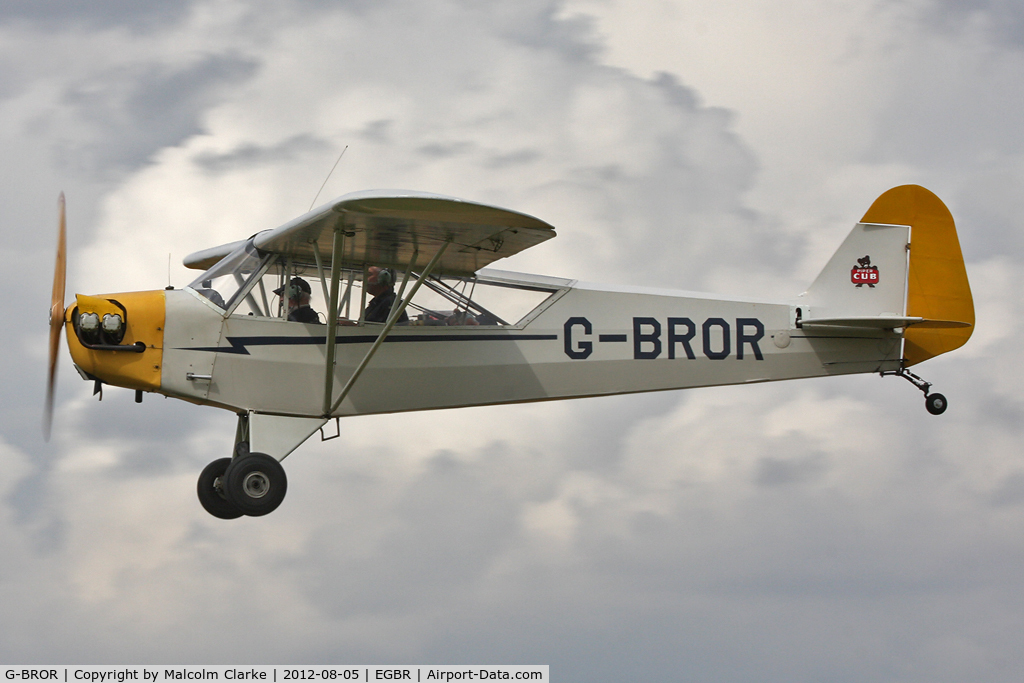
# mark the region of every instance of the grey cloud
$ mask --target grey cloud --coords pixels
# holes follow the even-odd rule
[[[1017,396],[990,396],[980,402],[979,408],[984,417],[986,423],[1009,433],[1020,435],[1024,430],[1024,424],[1021,419],[1024,414],[1024,402]]]
[[[0,8],[0,23],[20,20],[36,22],[43,25],[63,28],[77,23],[90,28],[127,25],[139,28],[159,29],[186,16],[194,3],[189,1],[177,2],[136,2],[132,0],[6,0]]]
[[[926,3],[912,16],[923,25],[930,44],[927,50],[897,49],[893,56],[892,83],[872,124],[875,131],[862,161],[871,164],[896,164],[914,168],[913,179],[918,182],[944,182],[946,187],[934,186],[954,212],[964,253],[970,262],[1009,254],[1024,255],[1024,240],[1018,227],[1020,214],[1024,207],[1017,190],[1022,182],[1019,159],[1024,152],[1021,137],[1007,132],[1024,127],[1024,107],[1020,107],[1020,82],[1024,72],[1024,34],[1010,39],[1005,31],[1019,32],[1024,23],[1024,7],[1017,3],[955,1]]]
[[[616,397],[590,399],[582,402],[574,408],[576,416],[571,424],[565,426],[564,443],[559,449],[565,459],[566,466],[576,471],[598,473],[609,477],[619,470],[627,440],[634,437],[633,429],[638,425],[663,416],[675,409],[683,395],[669,392],[632,396],[627,399]],[[682,454],[689,451],[691,445],[684,441],[678,444],[652,443],[652,448],[674,447]]]
[[[523,165],[532,163],[540,159],[543,155],[540,151],[532,149],[523,149],[512,152],[493,155],[489,160],[485,162],[485,165],[491,168],[502,168],[512,166]]]
[[[524,418],[515,408],[493,408],[475,417],[483,425],[515,424],[522,435],[476,448],[464,446],[453,429],[448,447],[412,464],[401,449],[416,446],[420,436],[396,415],[387,428],[358,419],[342,422],[344,438],[322,447],[314,441],[286,461],[291,486],[285,505],[269,518],[220,521],[199,510],[193,487],[199,469],[222,454],[233,433],[233,416],[147,395],[142,407],[131,403],[131,391],[111,390],[104,402],[69,406],[86,389],[65,363],[61,389],[66,442],[39,446],[37,408],[41,401],[42,360],[23,362],[26,345],[44,343],[45,332],[4,337],[0,355],[17,360],[7,373],[4,438],[26,452],[28,470],[1,503],[4,623],[0,624],[0,658],[7,661],[536,661],[550,663],[561,680],[1015,680],[1022,668],[1019,651],[1021,553],[1015,512],[1022,499],[1014,332],[976,356],[955,355],[920,371],[951,399],[951,409],[941,419],[925,415],[917,392],[876,376],[549,404],[553,418]],[[563,210],[575,233],[559,225],[567,265],[587,257],[573,247],[604,239],[612,260],[592,259],[594,272],[618,262],[644,284],[700,285],[733,260],[738,287],[760,268],[785,269],[798,257],[797,237],[772,231],[771,222],[743,207],[759,160],[733,132],[729,112],[702,105],[699,96],[674,77],[644,80],[587,60],[599,48],[580,25],[562,24],[552,19],[557,3],[462,4],[441,22],[459,36],[482,36],[465,51],[521,67],[526,83],[499,107],[519,112],[495,128],[474,129],[422,93],[466,97],[462,56],[422,52],[373,70],[387,50],[371,49],[392,36],[393,23],[355,25],[352,34],[366,37],[345,60],[345,79],[322,78],[338,90],[385,82],[424,106],[385,115],[371,111],[351,128],[411,164],[422,146],[424,168],[401,177],[435,179],[432,164],[469,169],[451,182],[477,191],[526,184],[513,202]],[[187,70],[147,66],[100,74],[73,90],[63,105],[95,127],[89,148],[69,148],[87,169],[117,159],[128,170],[199,129],[204,111],[258,71],[255,61],[228,56]],[[873,428],[891,418],[901,424],[874,452],[839,455],[822,448],[826,428],[784,411],[810,390],[821,403],[843,398]],[[272,166],[321,145],[322,132],[300,130],[282,142],[250,141],[222,154],[198,156],[199,165],[223,173],[251,163]],[[635,123],[599,153],[588,129],[577,144],[564,141],[577,130],[575,97],[589,85],[600,120]],[[530,530],[523,516],[538,505],[560,503],[565,528]],[[17,269],[7,290],[20,307],[37,289],[44,305],[49,276],[21,287]],[[765,437],[770,412],[815,438]],[[649,141],[657,151],[645,165],[632,166],[624,143]],[[48,263],[33,251],[8,252],[10,262]],[[375,434],[376,444],[365,449],[352,445],[363,429]],[[498,68],[484,65],[471,74],[477,88]],[[554,133],[526,136],[535,119],[551,124]],[[699,424],[671,422],[710,405]],[[703,476],[676,473],[676,465],[707,466]],[[431,142],[467,140],[464,147],[430,149]],[[484,95],[501,95],[510,87],[504,80]],[[18,308],[15,320],[45,320]],[[990,206],[1006,201],[1006,192],[987,197]],[[423,70],[402,69],[420,57]],[[506,131],[520,136],[501,148]]]
[[[226,55],[207,57],[191,65],[181,68],[152,64],[135,67],[122,67],[69,88],[63,99],[71,113],[91,130],[92,141],[66,141],[59,153],[72,163],[102,174],[131,169],[144,164],[157,149],[173,145],[201,131],[200,115],[223,94],[223,88],[243,81],[255,72],[256,64],[248,58]],[[51,128],[58,124],[49,122]]]
[[[195,156],[194,160],[197,165],[210,172],[222,173],[241,168],[264,164],[270,164],[290,160],[309,152],[317,151],[331,146],[330,142],[308,134],[299,134],[274,145],[264,146],[253,144],[245,144],[227,153],[219,154],[204,152]]]
[[[991,494],[991,501],[993,505],[1002,506],[1019,505],[1024,502],[1024,472],[1018,472],[1007,476]]]
[[[1024,256],[1024,231],[1020,230],[1020,216],[1024,208],[1024,198],[1018,192],[1022,179],[1015,160],[1010,157],[991,163],[975,164],[955,194],[948,198],[951,206],[955,207],[954,218],[957,224],[961,245],[965,258],[974,262],[1007,255]],[[978,148],[986,150],[985,154],[991,154],[995,144],[979,144]]]
[[[595,38],[594,24],[590,18],[581,14],[569,17],[562,16],[564,3],[557,0],[526,0],[514,5],[486,7],[488,24],[493,21],[498,34],[519,44],[546,50],[556,49],[572,61],[588,61],[597,57],[601,50],[600,43]],[[460,0],[470,11],[481,9],[473,0]]]
[[[587,150],[578,155],[590,163],[571,166],[556,183],[530,189],[565,214],[544,216],[558,227],[601,226],[601,240],[612,249],[619,264],[643,265],[644,272],[661,286],[700,290],[711,289],[712,265],[722,266],[711,254],[729,253],[733,267],[750,273],[770,270],[773,264],[790,262],[799,245],[744,206],[742,196],[752,185],[758,165],[754,156],[730,129],[730,116],[723,110],[701,106],[693,92],[671,77],[662,74],[647,82],[610,70],[599,75],[589,72],[569,75],[579,79],[547,102],[552,117],[564,117],[565,135]],[[585,267],[594,250],[593,237],[565,230],[560,233],[562,252],[573,255],[569,263],[578,268]],[[607,121],[619,144],[610,144],[598,103],[587,100],[598,81],[618,115]],[[532,160],[539,170],[567,150],[556,148],[544,150]],[[583,109],[585,120],[578,120],[582,101],[595,107],[595,111]]]
[[[920,8],[923,18],[930,24],[946,32],[957,32],[976,27],[980,23],[995,40],[1019,49],[1024,47],[1024,7],[1015,0],[933,0]]]
[[[92,382],[84,382],[71,367],[60,379],[79,400],[87,396],[85,400],[57,417],[64,419],[64,426],[82,437],[84,443],[117,445],[116,450],[125,454],[110,471],[116,475],[122,469],[124,474],[151,474],[166,473],[169,461],[190,460],[195,463],[206,463],[207,451],[205,444],[202,453],[186,452],[184,444],[192,433],[206,428],[210,424],[217,424],[231,438],[234,432],[234,416],[226,412],[204,410],[189,403],[170,399],[160,395],[144,392],[142,404],[135,403],[133,390],[117,387],[103,386],[103,400],[91,395],[93,388]],[[191,425],[191,429],[183,432],[183,425]]]
[[[384,144],[390,141],[394,125],[394,121],[390,120],[377,120],[367,123],[358,134],[359,137],[370,142],[380,144]]]
[[[145,393],[143,405],[134,404],[134,391],[105,386],[103,402],[91,397],[85,405],[73,409],[66,400],[58,401],[54,419],[54,443],[43,444],[37,427],[42,401],[25,407],[32,418],[21,435],[17,430],[5,430],[5,435],[31,455],[31,471],[10,493],[6,501],[19,524],[23,524],[29,541],[42,552],[57,552],[63,547],[65,522],[52,506],[56,483],[61,478],[58,472],[68,452],[80,447],[107,448],[117,455],[103,471],[113,490],[122,490],[138,477],[161,477],[184,471],[197,473],[210,460],[229,455],[234,416],[202,410],[184,403]],[[86,385],[70,367],[69,359],[61,357],[62,371],[58,377],[59,396],[81,398],[91,392],[91,384]],[[193,435],[206,432],[214,424],[222,439],[197,443]],[[58,447],[59,439],[70,433],[74,433],[74,444]]]
[[[820,453],[814,453],[796,458],[763,457],[759,460],[755,477],[755,483],[764,486],[777,486],[813,480],[822,474],[826,468],[826,457]]]
[[[671,102],[678,106],[685,108],[694,108],[700,106],[700,101],[697,95],[691,88],[687,87],[681,83],[676,75],[664,72],[660,72],[655,76],[653,81],[654,85],[664,91]],[[719,110],[724,114],[728,115],[726,110]]]
[[[322,566],[308,585],[308,598],[318,603],[328,616],[339,617],[370,613],[381,614],[411,612],[435,606],[438,602],[455,601],[462,592],[480,580],[497,556],[513,542],[518,525],[518,504],[504,487],[490,476],[489,467],[464,464],[440,452],[431,460],[422,476],[416,478],[388,511],[397,522],[379,538],[372,556],[354,557],[341,546],[333,546],[338,552],[331,557],[328,571]],[[352,577],[361,577],[360,581],[339,585],[333,580],[337,572]],[[326,538],[320,532],[311,539],[312,546],[327,547]],[[349,482],[341,490],[350,489],[355,482]],[[380,480],[376,486],[387,486]]]
[[[65,525],[60,517],[52,514],[48,498],[54,474],[52,466],[37,464],[34,471],[22,479],[3,502],[11,508],[16,529],[24,534],[25,540],[34,553],[45,556],[55,556],[65,549],[67,540]]]
[[[420,154],[433,160],[463,156],[471,152],[475,147],[474,143],[467,141],[454,141],[452,142],[440,142],[421,146],[416,150]]]
[[[121,592],[109,600],[85,605],[72,599],[64,612],[68,624],[110,623],[119,637],[79,636],[61,651],[99,659],[116,648],[156,660],[177,655],[239,657],[266,664],[292,655],[313,662],[395,657],[408,662],[540,660],[562,670],[566,680],[614,681],[638,671],[732,680],[796,679],[811,671],[891,677],[908,665],[917,674],[908,680],[954,680],[920,648],[951,638],[981,639],[986,655],[1007,644],[1009,635],[987,638],[981,622],[941,619],[942,610],[973,604],[963,597],[981,584],[1011,600],[987,612],[988,622],[1012,619],[1013,549],[1004,542],[977,544],[969,512],[946,509],[942,486],[925,470],[909,478],[870,477],[865,483],[877,493],[865,501],[850,480],[824,492],[813,478],[797,477],[784,486],[749,487],[730,477],[677,489],[667,510],[630,511],[648,486],[620,470],[630,447],[643,462],[665,444],[654,440],[656,422],[637,421],[684,397],[697,408],[701,392],[583,401],[569,412],[554,444],[490,444],[478,452],[436,451],[418,474],[407,481],[394,470],[391,439],[366,454],[336,445],[289,460],[291,498],[272,518],[227,523],[201,518],[191,497],[174,505],[173,514],[197,516],[190,533],[171,548],[180,565],[142,569],[121,558]],[[588,471],[620,495],[572,503],[580,527],[559,553],[545,553],[532,546],[520,523],[524,504],[548,500],[570,473]],[[133,618],[118,605],[134,604],[157,584],[172,595],[190,594],[180,610],[164,612],[162,621]],[[721,406],[733,415],[784,404],[791,389],[765,386],[749,404]],[[726,463],[732,454],[702,440],[679,444],[691,457]],[[913,632],[912,651],[897,653],[874,645]],[[792,462],[814,461],[813,445],[791,440]],[[755,464],[778,450],[780,444],[756,440]],[[895,445],[883,458],[901,463],[917,457]],[[517,413],[498,408],[484,414],[486,420],[513,419]],[[245,618],[244,638],[220,629]],[[850,667],[836,663],[852,648],[862,654]],[[887,383],[895,403],[907,397],[895,381]],[[801,653],[782,660],[770,654],[781,649]],[[264,597],[257,607],[246,602],[255,589]],[[101,484],[116,493],[121,485],[105,476]],[[843,633],[843,638],[818,638],[821,630]],[[202,605],[202,620],[188,607]],[[280,543],[291,535],[302,543]]]
[[[933,484],[925,474],[910,481],[871,479],[880,488],[873,516],[843,483],[829,495],[807,481],[786,491],[756,489],[736,500],[732,482],[679,491],[677,506],[668,511],[635,514],[626,533],[612,531],[621,516],[599,503],[578,506],[582,527],[565,563],[549,567],[518,544],[511,524],[492,522],[509,516],[508,502],[493,475],[494,461],[455,465],[439,453],[437,462],[413,484],[412,500],[437,498],[424,507],[403,505],[399,528],[384,545],[377,567],[385,581],[355,579],[373,570],[371,562],[346,562],[342,556],[324,557],[324,578],[311,595],[333,607],[339,596],[350,601],[356,589],[329,578],[337,576],[375,591],[362,599],[408,606],[395,620],[444,604],[443,625],[415,650],[422,657],[471,652],[492,658],[503,652],[531,652],[565,668],[571,680],[616,680],[638,665],[647,672],[673,669],[694,677],[706,665],[709,679],[764,680],[766,668],[778,677],[800,678],[805,669],[841,674],[845,669],[835,660],[852,647],[863,654],[850,671],[873,671],[885,679],[911,660],[916,680],[955,680],[920,651],[898,653],[872,647],[877,637],[885,641],[913,631],[916,642],[938,643],[947,638],[979,638],[985,629],[980,623],[934,623],[952,596],[962,595],[980,580],[1011,591],[1006,569],[994,577],[981,576],[978,569],[992,562],[1007,566],[1006,547],[976,547],[970,525],[952,527]],[[463,596],[475,595],[485,575],[493,574],[499,548],[510,548],[518,563],[482,601],[471,600],[463,612]],[[416,560],[432,556],[424,548],[432,543],[454,563],[453,576],[437,578],[430,561],[418,577]],[[480,521],[462,518],[491,499],[498,506]],[[800,650],[800,655],[781,662],[768,654],[780,647]],[[519,453],[491,454],[506,467],[514,467]],[[815,631],[840,629],[843,638],[818,640]],[[454,495],[480,499],[467,509],[447,498]],[[1012,618],[1012,606],[992,611],[994,620]],[[464,544],[452,544],[443,531],[447,523]],[[339,528],[312,540],[320,548]],[[485,530],[505,539],[477,540]],[[708,459],[728,458],[728,453],[703,452]],[[1008,642],[1004,636],[988,643],[992,648]],[[894,449],[889,458],[913,458]],[[408,584],[416,586],[414,598],[404,594]],[[607,484],[621,483],[621,477],[608,475]]]

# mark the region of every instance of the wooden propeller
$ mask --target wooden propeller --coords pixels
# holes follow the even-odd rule
[[[49,319],[49,363],[46,399],[43,428],[44,438],[48,441],[51,433],[55,386],[61,333],[64,323],[64,305],[66,278],[66,221],[65,198],[62,191],[58,199],[59,219],[57,250]]]

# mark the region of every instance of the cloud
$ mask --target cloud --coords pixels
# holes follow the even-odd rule
[[[1019,12],[1013,3],[990,2],[852,3],[825,5],[799,1],[788,3],[665,3],[658,13],[635,12],[627,3],[573,0],[565,11],[591,17],[596,30],[608,43],[601,61],[646,76],[663,69],[679,74],[711,104],[736,109],[735,130],[760,161],[759,172],[744,202],[752,209],[775,220],[772,228],[802,246],[789,260],[797,270],[796,287],[813,275],[874,197],[895,184],[918,183],[935,191],[953,208],[968,258],[982,260],[1018,247],[1014,216],[1019,215],[1014,194],[1001,189],[1020,185],[1019,167],[1021,152],[1012,131],[1023,125],[1021,109],[1016,103],[1024,60],[1018,46],[996,36],[1018,24]]]
[[[1024,12],[1019,4],[1005,0],[934,0],[921,5],[919,11],[924,19],[947,34],[956,34],[981,32],[1015,49],[1020,49],[1024,44]]]
[[[90,20],[8,19],[1,44],[4,137],[5,261],[33,267],[8,269],[12,330],[1,343],[7,356],[0,522],[4,548],[0,655],[6,661],[542,661],[567,680],[648,678],[1010,680],[1018,673],[1020,529],[1020,258],[1017,233],[1016,47],[983,32],[939,40],[927,16],[903,8],[805,3],[670,3],[642,10],[613,3],[421,4],[393,0],[381,3],[199,3],[161,23],[141,8],[114,22],[111,4],[97,4]],[[910,179],[936,186],[957,216],[977,306],[978,327],[970,344],[919,369],[951,402],[940,419],[926,414],[916,389],[896,379],[860,376],[553,403],[345,419],[337,441],[312,440],[286,461],[291,491],[281,510],[261,519],[214,520],[194,500],[198,470],[231,448],[234,416],[152,396],[136,406],[131,392],[110,389],[100,404],[64,365],[55,441],[43,448],[35,437],[45,341],[26,300],[49,296],[49,253],[38,226],[52,225],[53,188],[71,178],[73,289],[81,292],[164,287],[168,250],[174,253],[176,286],[192,278],[176,265],[186,253],[276,226],[304,212],[344,145],[350,148],[320,198],[371,187],[408,187],[497,203],[552,221],[560,237],[507,263],[509,268],[604,281],[714,289],[765,296],[796,294],[823,263],[878,191]],[[34,42],[47,45],[36,62],[17,59]],[[928,73],[933,58],[951,68]]]
[[[312,151],[321,149],[329,145],[328,141],[315,138],[307,134],[300,134],[268,147],[262,147],[252,144],[245,144],[225,153],[218,154],[211,152],[198,154],[193,161],[202,170],[215,174],[221,174],[227,171],[290,161]]]
[[[164,234],[172,234],[190,251],[280,225],[307,208],[302,199],[312,194],[344,144],[350,147],[323,196],[342,188],[411,187],[509,206],[538,215],[559,227],[563,237],[540,253],[522,255],[524,264],[563,275],[614,274],[631,281],[627,268],[640,266],[664,285],[698,287],[709,280],[708,254],[726,248],[740,266],[757,270],[788,245],[760,231],[739,197],[749,185],[756,164],[731,131],[728,113],[703,107],[686,87],[668,74],[647,81],[592,63],[577,30],[549,17],[553,5],[539,3],[502,14],[509,22],[496,30],[494,15],[448,6],[364,9],[357,15],[338,11],[312,20],[297,17],[263,46],[259,70],[225,104],[212,106],[204,116],[203,132],[164,149],[159,159],[107,197],[102,231],[89,259],[119,248],[149,263],[118,275],[148,287],[160,284],[154,264],[166,258]],[[92,289],[117,288],[111,278],[90,272]],[[389,42],[376,37],[386,15]],[[170,196],[170,187],[189,200],[186,204]],[[537,42],[546,30],[559,38]],[[408,57],[429,52],[429,60]],[[144,233],[130,226],[148,225]]]
[[[70,154],[87,156],[90,166],[100,172],[107,173],[125,168],[138,168],[157,149],[174,145],[202,131],[198,117],[215,102],[225,87],[248,80],[256,66],[254,62],[238,55],[211,55],[193,63],[173,66],[161,64],[119,65],[110,72],[101,72],[88,81],[73,84],[63,96],[64,106],[93,131],[98,141],[81,150],[73,150]]]
[[[110,26],[130,26],[153,29],[167,22],[177,20],[187,13],[193,3],[138,3],[127,0],[101,0],[97,2],[88,2],[80,0],[10,0],[0,11],[0,22],[28,21],[50,28],[66,27],[70,24],[80,24],[90,28],[100,28]]]

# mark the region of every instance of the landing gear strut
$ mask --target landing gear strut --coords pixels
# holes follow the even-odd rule
[[[882,376],[890,375],[902,377],[911,383],[924,393],[926,410],[933,415],[939,415],[943,413],[948,406],[947,400],[943,394],[939,393],[930,393],[931,384],[908,370],[901,364],[900,368],[896,371],[880,372]]]

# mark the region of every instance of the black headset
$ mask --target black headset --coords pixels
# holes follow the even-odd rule
[[[378,271],[376,278],[377,284],[381,286],[388,287],[393,286],[395,278],[392,270],[388,268],[383,268]]]
[[[306,291],[294,282],[295,278],[293,278],[286,287],[283,292],[284,297],[290,300],[293,299],[299,299],[300,295]]]

